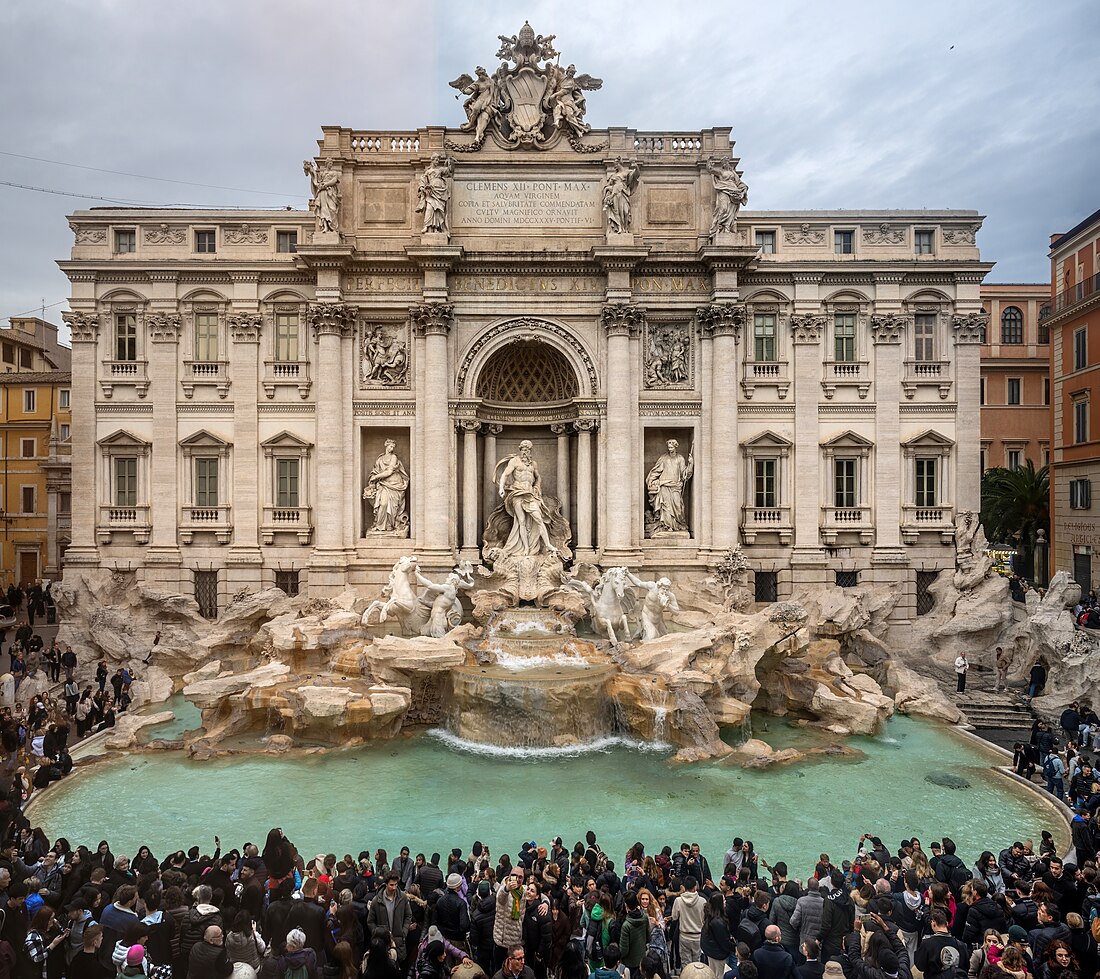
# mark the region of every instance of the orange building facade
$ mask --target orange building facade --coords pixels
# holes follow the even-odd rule
[[[1051,435],[1051,574],[1064,569],[1087,590],[1093,587],[1100,570],[1100,499],[1092,500],[1093,494],[1100,494],[1100,274],[1100,209],[1072,229],[1052,238],[1050,250],[1052,276],[1050,305],[1041,320],[1049,331],[1053,409]]]
[[[1050,339],[1045,320],[1040,322],[1040,311],[1050,300],[1050,284],[986,284],[981,287],[982,304],[990,317],[981,353],[981,468],[1016,468],[1031,461],[1037,469],[1050,461]]]

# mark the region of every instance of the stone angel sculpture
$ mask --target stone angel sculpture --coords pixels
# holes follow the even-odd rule
[[[602,87],[602,79],[586,74],[577,75],[575,65],[570,64],[564,71],[559,65],[552,65],[550,79],[544,101],[547,110],[551,113],[554,127],[564,127],[569,129],[574,137],[583,136],[591,130],[591,126],[584,122],[586,103],[584,92],[597,90]]]
[[[467,122],[460,126],[461,131],[474,131],[474,144],[480,146],[485,137],[488,127],[498,119],[500,112],[500,94],[497,74],[490,76],[484,67],[478,65],[475,70],[476,78],[465,73],[447,84],[462,94],[469,96],[463,104],[467,117]]]
[[[614,234],[630,232],[631,220],[631,196],[637,185],[639,168],[637,163],[623,161],[620,157],[608,165],[602,191],[602,200],[603,208],[607,216],[608,230]]]

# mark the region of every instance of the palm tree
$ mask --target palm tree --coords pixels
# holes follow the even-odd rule
[[[1033,557],[1038,533],[1041,528],[1049,539],[1049,475],[1047,465],[1037,470],[1029,459],[1024,466],[1013,469],[997,468],[986,470],[982,475],[981,517],[988,539],[992,542],[1008,542],[1017,548],[1014,570],[1026,578],[1034,576]]]

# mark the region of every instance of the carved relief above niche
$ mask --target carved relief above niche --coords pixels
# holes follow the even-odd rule
[[[684,322],[672,323],[647,321],[644,331],[644,384],[647,389],[656,390],[666,389],[675,390],[692,389],[694,385],[692,332],[690,323]]]
[[[360,387],[368,388],[409,389],[408,322],[375,322],[363,321],[360,330]]]

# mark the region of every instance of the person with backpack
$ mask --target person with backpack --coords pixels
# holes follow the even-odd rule
[[[1046,790],[1062,802],[1065,798],[1064,782],[1065,766],[1060,755],[1055,752],[1051,752],[1044,763],[1041,771],[1046,781]]]
[[[844,885],[843,873],[835,868],[828,878],[831,890],[824,898],[820,928],[816,937],[821,946],[821,958],[827,962],[832,958],[841,954],[845,938],[851,933],[855,919],[855,906]]]
[[[306,945],[306,935],[299,927],[289,930],[286,940],[286,953],[278,958],[278,965],[282,972],[282,979],[320,979],[320,974],[314,950]]]
[[[929,914],[931,934],[921,942],[913,957],[913,965],[922,972],[924,979],[961,979],[960,969],[967,955],[966,947],[949,933],[947,918],[943,911],[936,909]]]

